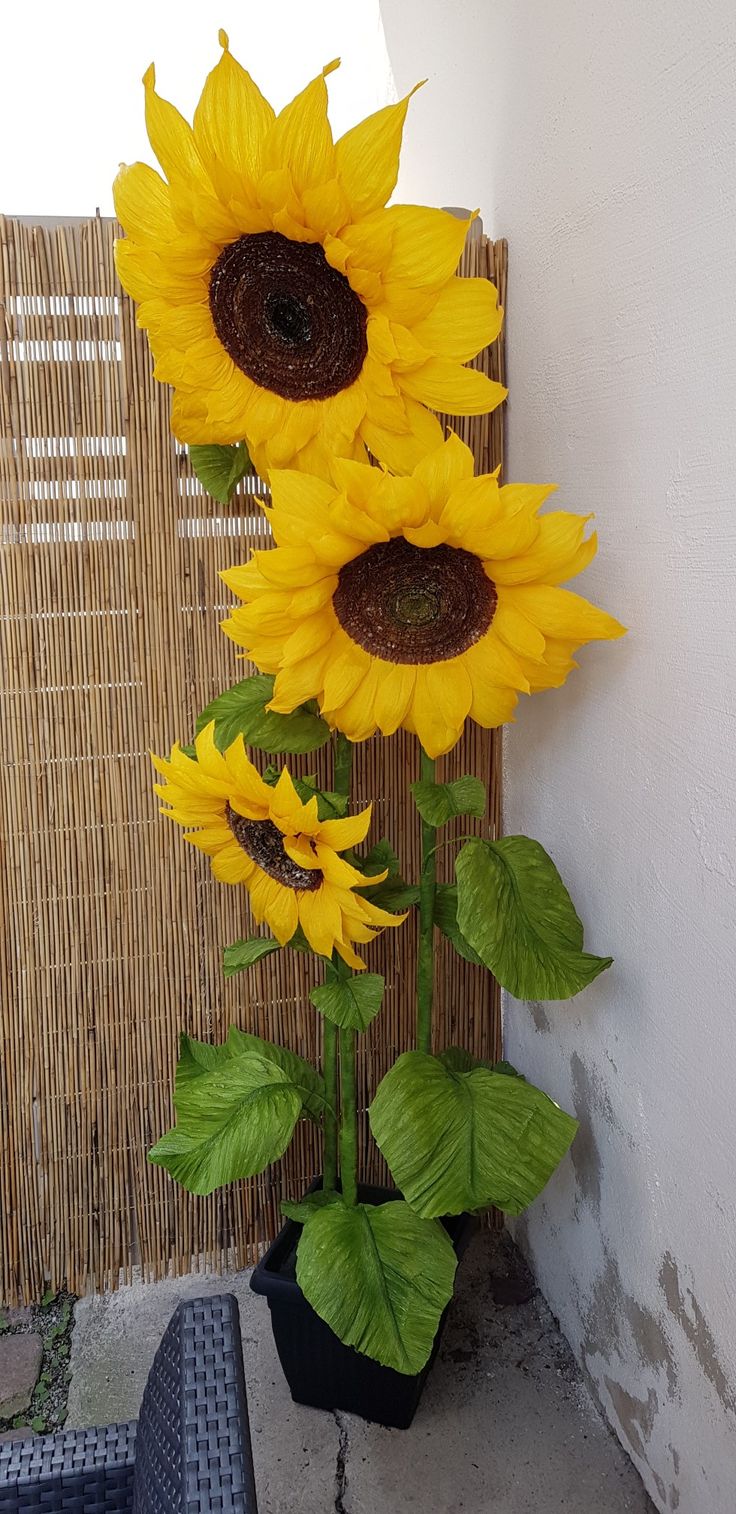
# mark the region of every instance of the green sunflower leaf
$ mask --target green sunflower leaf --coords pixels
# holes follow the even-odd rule
[[[255,674],[243,680],[213,700],[198,717],[196,727],[197,734],[211,722],[215,721],[215,744],[223,752],[241,734],[247,744],[271,753],[307,753],[317,750],[329,740],[331,730],[318,714],[303,706],[288,715],[267,711],[265,707],[273,696],[273,675]]]
[[[455,950],[461,957],[475,965],[483,965],[481,959],[460,932],[457,923],[457,886],[453,884],[438,884],[435,893],[434,922],[451,943]]]
[[[596,957],[583,951],[583,928],[554,863],[538,842],[523,836],[508,836],[495,841],[472,840],[463,847],[456,860],[458,897],[457,924],[463,936],[505,989],[520,999],[564,999],[577,994],[613,963],[611,957]]]
[[[494,1070],[494,1065],[490,1061],[476,1058],[465,1047],[451,1046],[438,1054],[438,1058],[449,1071],[463,1073],[471,1071],[475,1066],[483,1066],[490,1070]]]
[[[165,1167],[189,1192],[204,1195],[229,1182],[255,1175],[282,1155],[305,1108],[311,1109],[324,1106],[324,1086],[321,1077],[302,1059],[259,1038],[233,1030],[226,1046],[213,1046],[182,1035],[175,1085],[176,1128],[164,1135],[148,1154],[150,1162]]]
[[[223,951],[223,975],[228,978],[250,967],[267,956],[279,950],[279,943],[271,937],[256,937],[238,941],[225,947]]]
[[[377,874],[387,871],[390,878],[396,876],[400,873],[400,865],[398,857],[390,843],[386,838],[382,838],[372,846],[368,854],[356,858],[356,865],[364,875],[368,876]]]
[[[538,1196],[567,1150],[577,1130],[577,1122],[538,1089],[521,1078],[472,1061],[466,1071],[452,1065],[453,1058],[437,1058],[417,1051],[402,1054],[381,1082],[369,1111],[371,1130],[405,1199],[419,1215],[427,1218],[483,1208],[493,1204],[511,1214],[519,1214]]]
[[[231,1025],[226,1046],[230,1056],[235,1056],[255,1054],[264,1056],[275,1062],[301,1095],[305,1112],[312,1118],[318,1121],[326,1106],[324,1082],[322,1076],[310,1063],[289,1049],[267,1041],[255,1035],[241,1031],[238,1027]]]
[[[406,884],[401,877],[389,878],[382,883],[372,887],[360,890],[361,896],[377,906],[392,913],[402,913],[418,903],[419,897],[419,890],[418,886]]]
[[[388,877],[381,883],[360,891],[362,897],[381,908],[394,913],[401,913],[418,903],[419,891],[417,886],[407,884],[401,875],[399,859],[390,843],[385,838],[378,841],[365,856],[355,858],[355,865],[367,878],[388,871]]]
[[[342,1028],[365,1031],[380,1010],[385,988],[385,979],[379,974],[364,973],[351,977],[337,977],[312,989],[309,995],[311,1003],[332,1023]]]
[[[322,789],[318,786],[315,775],[310,775],[304,778],[298,778],[291,776],[296,791],[303,803],[308,803],[313,797],[317,797],[318,818],[322,820],[337,818],[342,818],[346,815],[349,801],[348,795]]]
[[[316,1209],[306,1220],[297,1251],[297,1281],[309,1303],[343,1343],[389,1367],[408,1375],[418,1373],[428,1361],[443,1312],[452,1295],[457,1260],[448,1234],[439,1223],[423,1220],[399,1199],[377,1206],[332,1204]]]
[[[476,1067],[484,1067],[493,1072],[519,1078],[523,1076],[508,1061],[502,1060],[494,1063],[487,1059],[479,1059],[463,1047],[453,1046],[439,1053],[439,1059],[448,1070],[455,1072],[470,1072]]]
[[[189,458],[194,472],[209,494],[222,504],[228,504],[239,482],[248,474],[254,472],[245,442],[234,445],[193,445],[189,447]]]
[[[439,826],[460,815],[470,815],[480,819],[485,815],[487,799],[485,785],[477,778],[467,775],[456,780],[440,783],[420,780],[412,783],[411,788],[417,810],[425,821],[432,826]]]
[[[265,957],[281,949],[278,941],[269,936],[244,939],[232,944],[223,949],[223,974],[227,979],[253,965]],[[286,945],[289,949],[317,956],[307,939],[299,926]]]
[[[314,1192],[306,1194],[301,1201],[281,1201],[281,1212],[288,1218],[299,1224],[304,1224],[311,1215],[318,1210],[342,1202],[342,1197],[337,1191],[319,1189]]]

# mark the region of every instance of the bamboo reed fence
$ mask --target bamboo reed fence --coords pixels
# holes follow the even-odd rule
[[[169,393],[153,381],[147,344],[114,274],[112,220],[33,226],[0,217],[0,477],[2,685],[0,916],[0,1299],[9,1303],[38,1298],[45,1288],[114,1288],[140,1267],[143,1277],[247,1264],[278,1227],[281,1194],[299,1192],[319,1162],[313,1131],[303,1122],[287,1158],[258,1179],[198,1200],[145,1160],[147,1149],[172,1121],[171,1095],[178,1031],[222,1040],[231,1021],[317,1058],[321,1023],[307,999],[313,972],[301,953],[279,954],[228,983],[220,971],[222,946],[248,932],[244,892],[217,885],[202,858],[158,814],[147,750],[190,738],[196,712],[244,672],[217,624],[228,606],[216,571],[264,544],[264,523],[249,480],[227,510],[204,495],[169,427]],[[397,1053],[412,1043],[415,934],[408,924],[371,948],[372,966],[387,977],[385,1008],[364,1042],[359,1071],[361,1107]],[[376,830],[392,839],[408,877],[417,874],[418,830],[404,796],[417,758],[412,740],[400,736],[358,750],[356,801],[376,803]],[[499,994],[487,974],[462,962],[442,944],[439,951],[437,1043],[463,1042],[481,1055],[500,1051]],[[446,774],[475,771],[489,779],[489,827],[498,826],[500,772],[498,739],[474,729],[445,763]],[[496,414],[454,423],[485,469],[502,463],[502,419]],[[505,291],[506,246],[476,235],[465,251],[464,270],[491,277]],[[363,1116],[360,1133],[363,1174],[374,1181],[386,1176]],[[494,376],[503,378],[503,349],[498,343],[479,360]],[[295,759],[302,773],[320,765]]]

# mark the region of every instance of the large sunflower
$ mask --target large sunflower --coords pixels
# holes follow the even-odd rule
[[[415,732],[430,756],[439,756],[457,743],[467,716],[488,728],[510,721],[519,695],[562,685],[574,664],[573,651],[588,640],[617,638],[625,629],[609,615],[559,585],[581,571],[596,553],[596,534],[584,538],[588,518],[564,512],[537,514],[553,486],[520,484],[500,486],[496,475],[474,476],[472,452],[452,435],[403,478],[348,460],[334,460],[332,484],[288,470],[272,474],[272,506],[268,511],[277,548],[255,553],[249,564],[222,573],[224,581],[244,603],[222,627],[262,670],[277,673],[271,709],[286,712],[315,696],[328,720],[355,742],[402,727]]]
[[[314,951],[330,957],[334,950],[355,969],[365,965],[350,944],[370,941],[380,928],[399,925],[406,917],[388,913],[354,892],[382,881],[386,874],[365,877],[338,854],[364,841],[370,823],[371,807],[350,818],[319,821],[316,797],[303,804],[285,767],[275,787],[268,786],[248,758],[241,735],[222,755],[214,744],[214,724],[208,725],[195,740],[196,759],[192,759],[176,744],[167,760],[153,755],[154,765],[165,781],[154,789],[168,807],[161,811],[183,826],[190,827],[184,838],[210,857],[213,874],[223,882],[247,886],[254,919],[266,922],[281,945],[291,940],[299,926]]]
[[[222,57],[206,81],[192,127],[156,91],[153,65],[144,76],[147,132],[166,179],[142,163],[122,167],[114,187],[116,211],[127,237],[116,244],[116,264],[123,287],[139,303],[138,323],[148,331],[158,379],[174,386],[172,430],[185,443],[231,443],[246,439],[260,473],[288,465],[326,475],[329,454],[363,458],[366,448],[395,472],[408,472],[423,452],[441,441],[438,423],[425,406],[457,415],[489,412],[506,396],[502,386],[463,365],[498,335],[502,314],[490,282],[454,276],[469,223],[432,207],[384,206],[394,187],[408,98],[377,112],[333,143],[327,112],[326,76],[337,64],[331,64],[277,116],[229,50],[227,35],[221,31]]]

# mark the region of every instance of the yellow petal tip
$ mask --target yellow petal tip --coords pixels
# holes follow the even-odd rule
[[[229,51],[229,37],[227,32],[221,27],[218,32],[218,40],[220,45],[225,52]]]
[[[323,77],[326,77],[340,67],[341,63],[341,59],[338,57],[323,67],[322,73]]]
[[[156,78],[155,73],[155,67],[154,63],[151,63],[144,73],[142,80],[145,88],[153,90],[155,87]]]

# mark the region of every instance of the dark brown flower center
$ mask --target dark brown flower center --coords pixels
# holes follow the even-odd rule
[[[212,269],[208,299],[217,336],[234,362],[255,383],[293,401],[327,398],[350,386],[359,375],[367,352],[366,308],[345,277],[328,263],[322,245],[295,242],[274,231],[245,235],[223,249]]]
[[[341,568],[333,601],[335,612],[346,633],[365,650],[384,661],[405,664],[423,664],[447,660],[465,651],[487,632],[496,610],[497,596],[493,583],[486,577],[481,560],[470,552],[445,545],[429,548],[416,547],[401,536],[373,546]]]
[[[282,833],[271,820],[255,821],[237,814],[228,804],[226,808],[226,817],[234,838],[250,858],[270,877],[284,886],[299,891],[312,891],[318,888],[324,879],[321,870],[303,868],[288,857],[284,849]]]

